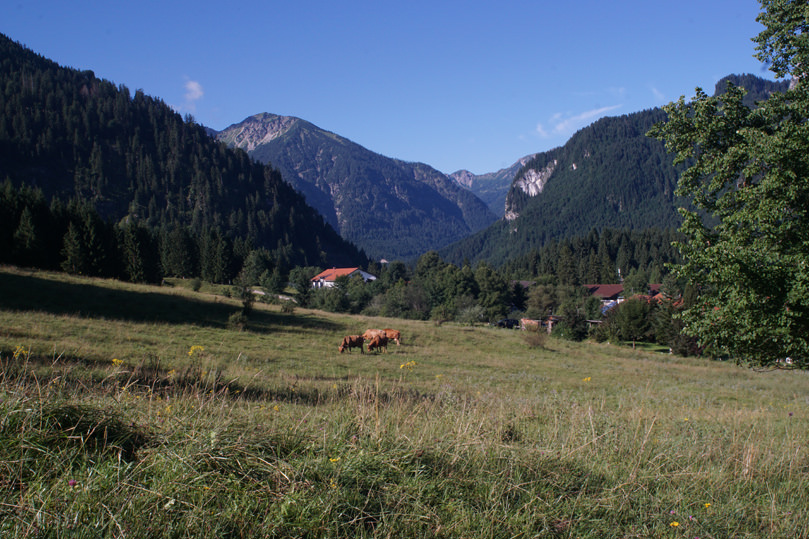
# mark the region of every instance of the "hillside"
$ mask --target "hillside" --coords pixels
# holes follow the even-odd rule
[[[604,118],[579,131],[562,147],[538,154],[519,171],[506,198],[505,217],[486,229],[442,251],[442,256],[451,261],[458,262],[464,259],[483,260],[498,264],[541,247],[550,241],[573,236],[583,236],[593,229],[612,228],[642,229],[655,226],[663,228],[679,226],[674,193],[677,175],[662,143],[644,136],[651,126],[664,118],[663,110],[656,109],[618,117]]]
[[[228,316],[240,308],[235,299],[184,290],[0,268],[0,513],[1,537],[252,538],[489,537],[732,537],[805,538],[809,529],[804,507],[809,506],[807,373],[781,369],[764,374],[722,361],[688,358],[612,344],[574,343],[551,337],[542,346],[532,345],[523,332],[487,327],[331,314],[301,309],[285,314],[279,306],[259,304],[244,331],[227,327]],[[338,353],[341,336],[392,325],[402,331],[402,345],[388,347],[388,353]]]
[[[72,200],[91,205],[105,221],[116,223],[136,223],[152,230],[186,228],[199,236],[214,231],[270,251],[278,263],[301,265],[364,264],[367,259],[356,247],[344,241],[282,178],[278,171],[252,161],[245,152],[230,149],[208,136],[205,129],[189,118],[184,119],[160,100],[95,77],[93,72],[62,67],[0,34],[0,70],[4,83],[0,89],[0,179],[8,178],[15,187],[26,186],[40,189],[45,199]],[[15,219],[12,227],[4,227],[4,240],[18,227]],[[19,220],[19,215],[6,216]]]
[[[453,262],[485,260],[495,264],[500,264],[540,248],[550,241],[585,235],[591,230],[608,228],[638,230],[649,228],[676,228],[681,223],[677,208],[687,202],[675,196],[678,174],[662,142],[645,136],[653,125],[666,119],[662,109],[651,109],[617,117],[606,117],[579,131],[562,147],[537,154],[517,173],[507,194],[504,217],[486,229],[440,251],[444,258]],[[750,106],[775,92],[783,90],[788,82],[775,83],[750,75],[730,75],[716,84],[716,93],[723,92],[728,81],[749,89],[747,100]]]
[[[497,218],[486,205],[469,191],[459,186],[446,175],[422,163],[410,163],[379,155],[349,140],[300,119],[264,113],[255,115],[218,133],[218,137],[230,146],[244,149],[253,158],[264,163],[271,163],[343,237],[361,247],[374,258],[403,259],[413,258],[428,250],[441,248],[491,224]]]

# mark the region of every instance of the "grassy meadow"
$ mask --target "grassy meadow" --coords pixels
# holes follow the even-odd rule
[[[515,330],[333,314],[257,303],[244,328],[228,324],[242,304],[223,295],[224,287],[192,291],[190,285],[144,286],[0,267],[0,538],[290,537],[589,538],[669,537],[674,538],[809,537],[809,373],[789,370],[754,371],[735,365],[607,344],[573,343],[550,338],[540,343]],[[402,331],[402,346],[390,345],[386,353],[338,353],[342,336],[388,326]]]

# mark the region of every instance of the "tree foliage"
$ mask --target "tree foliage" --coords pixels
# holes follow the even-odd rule
[[[677,272],[698,288],[698,300],[683,312],[684,332],[693,336],[714,355],[725,355],[755,365],[770,365],[788,357],[803,368],[809,367],[809,150],[809,88],[804,71],[809,62],[809,4],[782,0],[761,0],[763,10],[758,19],[766,28],[754,39],[758,44],[756,57],[769,64],[777,77],[792,77],[790,88],[750,107],[744,104],[745,91],[731,84],[721,96],[710,97],[698,88],[692,101],[682,98],[664,108],[669,119],[650,130],[653,136],[665,141],[668,150],[676,154],[675,162],[687,165],[678,182],[677,193],[693,202],[694,209],[680,209],[683,219],[681,230],[686,238],[679,246],[684,259]]]

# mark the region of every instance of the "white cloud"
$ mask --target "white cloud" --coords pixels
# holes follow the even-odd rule
[[[204,94],[202,86],[198,81],[188,80],[185,85],[186,91],[185,97],[187,101],[195,101],[203,97]]]
[[[664,94],[654,86],[651,86],[650,88],[655,100],[659,103],[663,103],[667,101],[667,100]]]
[[[551,127],[547,128],[541,123],[538,124],[536,130],[541,137],[546,138],[556,135],[570,135],[578,129],[587,125],[592,121],[608,113],[621,107],[623,105],[613,105],[589,110],[573,115],[566,115],[562,113],[555,113],[549,120]]]
[[[185,83],[184,103],[181,110],[192,112],[196,111],[196,102],[200,100],[204,95],[204,91],[202,86],[199,82],[188,79]]]

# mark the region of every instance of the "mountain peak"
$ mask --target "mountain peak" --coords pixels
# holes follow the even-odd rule
[[[230,146],[237,147],[249,152],[261,145],[269,142],[286,133],[299,119],[294,117],[277,115],[265,112],[251,116],[239,123],[231,125],[219,134],[219,138]]]
[[[491,224],[496,218],[483,201],[467,190],[457,185],[445,174],[422,163],[412,163],[382,156],[334,133],[322,129],[303,119],[277,116],[265,113],[253,116],[219,133],[218,138],[227,144],[245,149],[255,161],[271,164],[341,235],[375,258],[400,259],[414,258],[427,250],[441,248]]]

